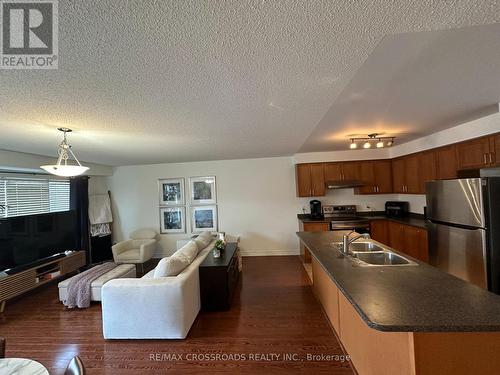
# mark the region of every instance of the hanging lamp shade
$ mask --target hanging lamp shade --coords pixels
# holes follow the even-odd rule
[[[78,176],[86,172],[89,168],[81,165],[79,161],[72,151],[71,146],[67,141],[67,133],[71,132],[72,130],[68,128],[58,128],[58,130],[64,133],[63,139],[59,146],[58,151],[58,158],[56,164],[50,165],[43,165],[39,167],[51,174],[64,177],[71,177]],[[77,164],[68,164],[68,160],[70,156],[70,154]]]

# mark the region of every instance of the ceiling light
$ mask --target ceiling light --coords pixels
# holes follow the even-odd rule
[[[350,138],[351,143],[350,144],[350,149],[356,149],[358,146],[358,142],[364,149],[368,149],[372,148],[372,144],[378,148],[391,147],[394,143],[395,137],[380,137],[378,133],[369,134],[365,137]]]
[[[44,165],[40,167],[46,171],[57,176],[70,177],[81,175],[89,169],[88,167],[82,166],[74,154],[71,149],[71,145],[67,141],[66,134],[73,131],[68,128],[58,128],[58,130],[64,133],[63,139],[59,146],[58,151],[58,158],[56,164],[52,165]],[[70,154],[76,162],[78,165],[68,165],[68,161]]]

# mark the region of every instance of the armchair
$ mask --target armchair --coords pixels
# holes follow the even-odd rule
[[[118,243],[112,246],[112,251],[115,264],[116,263],[140,264],[143,272],[144,270],[144,263],[152,258],[156,245],[156,239],[157,233],[151,230],[138,230],[131,234],[131,239]]]

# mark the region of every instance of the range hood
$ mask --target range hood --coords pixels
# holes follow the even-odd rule
[[[365,185],[366,184],[359,180],[334,180],[330,181],[326,181],[326,188],[331,189],[338,189],[353,188],[365,186]]]

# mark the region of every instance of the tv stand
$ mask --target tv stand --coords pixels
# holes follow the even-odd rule
[[[86,257],[84,251],[74,251],[61,258],[52,259],[17,273],[5,276],[0,278],[0,314],[4,311],[6,301],[17,296],[29,291],[77,270],[86,264]]]

